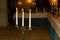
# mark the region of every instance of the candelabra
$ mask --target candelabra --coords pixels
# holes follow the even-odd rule
[[[29,9],[29,28],[27,29],[24,25],[24,9],[22,9],[22,27],[19,27],[18,24],[18,8],[16,8],[16,28],[21,31],[23,35],[22,40],[25,40],[25,32],[28,31],[30,32],[32,30],[31,25],[31,9]]]
[[[19,31],[23,33],[21,34],[22,36],[22,40],[26,40],[26,37],[26,35],[27,37],[26,32],[30,33],[27,35],[30,35],[29,39],[28,37],[27,39],[31,40],[30,39],[31,35],[29,34],[31,34],[31,30],[33,29],[28,29],[24,27],[18,27],[20,26],[16,27],[18,31],[19,29]]]

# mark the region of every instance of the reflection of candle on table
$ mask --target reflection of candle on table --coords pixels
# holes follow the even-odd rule
[[[24,9],[22,9],[22,26],[24,26]]]
[[[31,9],[29,9],[29,28],[31,31]]]
[[[16,26],[18,26],[18,8],[16,8]]]

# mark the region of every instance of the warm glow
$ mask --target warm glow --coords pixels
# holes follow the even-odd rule
[[[57,1],[59,0],[49,0],[52,6],[53,5],[57,5]]]
[[[58,1],[56,0],[48,0],[52,3],[56,3]]]
[[[26,0],[27,3],[32,3],[32,0]]]
[[[31,3],[34,5],[36,5],[36,3]]]
[[[53,6],[53,3],[52,4]]]
[[[23,4],[21,3],[23,2],[18,2],[19,5]]]
[[[53,0],[53,3],[56,3],[57,1],[58,0]]]

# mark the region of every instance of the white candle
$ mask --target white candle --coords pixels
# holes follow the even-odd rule
[[[24,9],[22,9],[22,25],[24,28]]]
[[[29,29],[31,29],[31,9],[29,9]]]
[[[18,8],[16,8],[16,24],[18,27]]]

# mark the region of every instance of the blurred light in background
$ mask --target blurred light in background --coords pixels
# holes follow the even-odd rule
[[[34,1],[32,0],[26,0],[27,3],[32,3]]]

